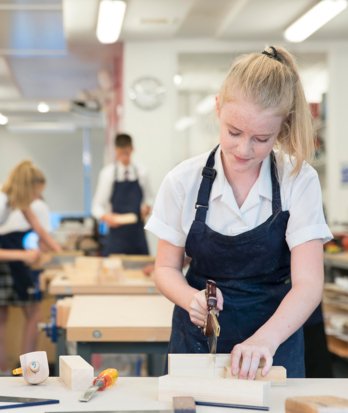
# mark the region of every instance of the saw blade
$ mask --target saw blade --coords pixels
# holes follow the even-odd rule
[[[209,349],[211,354],[216,354],[217,346],[217,338],[214,334],[208,337],[208,343]]]

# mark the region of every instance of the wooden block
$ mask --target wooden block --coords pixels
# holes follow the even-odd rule
[[[271,381],[273,385],[274,384],[286,384],[287,375],[286,370],[283,366],[272,366],[269,372],[266,376],[262,376],[262,368],[258,368],[257,371],[256,375],[255,380],[264,381]],[[232,376],[230,367],[225,367],[225,378],[229,378],[236,379],[238,378],[236,376]]]
[[[136,214],[132,213],[125,213],[123,214],[114,214],[115,216],[115,222],[118,224],[124,225],[129,224],[133,224],[137,222],[138,220],[138,218]]]
[[[94,271],[96,272],[100,270],[102,265],[103,258],[99,257],[95,257],[79,256],[81,257],[76,257],[75,262],[75,264],[74,268],[77,269],[84,271]]]
[[[173,400],[173,407],[174,413],[194,413],[196,412],[196,408],[195,401],[193,397],[174,397]]]
[[[231,358],[230,354],[218,354],[214,355],[210,354],[169,354],[168,359],[168,372],[170,376],[189,377],[196,377],[229,378],[237,379],[231,375]],[[273,366],[267,376],[261,376],[261,369],[258,369],[256,380],[270,381],[273,383],[282,384],[286,383],[286,369],[281,366]]]
[[[93,366],[88,363],[80,356],[71,355],[73,356],[59,356],[59,376],[62,380],[66,386],[72,390],[86,390],[90,385],[91,387],[94,377],[94,371]]]
[[[104,284],[108,282],[112,282],[116,281],[118,282],[125,278],[122,265],[122,260],[119,258],[112,257],[114,258],[105,258],[102,263],[102,267],[101,270],[98,275],[98,281],[100,284]]]
[[[193,380],[192,377],[179,377],[166,375],[159,378],[158,399],[162,401],[171,401],[173,397],[183,397],[188,396],[200,401],[223,403],[231,403],[261,405],[267,404],[270,383],[262,381],[234,380],[227,380],[223,378],[197,377]]]
[[[326,396],[309,396],[293,397],[286,399],[285,405],[286,413],[348,413],[348,399],[341,398],[333,396]]]

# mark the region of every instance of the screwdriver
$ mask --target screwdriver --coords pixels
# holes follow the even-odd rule
[[[109,368],[104,370],[94,379],[93,383],[80,398],[79,401],[84,402],[88,402],[97,391],[102,391],[111,386],[115,383],[118,377],[118,370],[113,368]]]

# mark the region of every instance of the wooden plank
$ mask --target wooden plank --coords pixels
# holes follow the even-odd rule
[[[219,378],[236,378],[231,375],[231,358],[230,354],[218,354],[214,355],[208,354],[169,354],[168,359],[168,372],[170,376],[198,378],[204,376],[204,377]],[[270,381],[279,384],[286,384],[286,369],[281,366],[273,366],[267,376],[262,376],[260,367],[257,373],[256,380]]]
[[[221,378],[202,377],[198,377],[192,380],[192,377],[179,377],[168,375],[159,377],[158,398],[162,401],[172,401],[173,397],[181,397],[190,396],[197,400],[209,402],[250,404],[259,405],[267,405],[270,382],[245,380],[229,380]]]
[[[293,397],[286,399],[285,405],[286,413],[348,413],[348,399],[341,398],[333,396],[328,396],[322,395],[320,396],[309,396]]]
[[[157,295],[132,295],[112,296],[108,295],[100,296],[90,296],[74,296],[72,299],[72,305],[67,326],[67,339],[73,341],[119,341],[123,342],[132,341],[168,341],[170,335],[172,318],[173,304],[163,296]]]
[[[69,317],[70,312],[72,303],[72,301],[71,297],[65,297],[65,298],[58,300],[56,304],[57,313],[56,320],[57,326],[62,328],[66,328]]]

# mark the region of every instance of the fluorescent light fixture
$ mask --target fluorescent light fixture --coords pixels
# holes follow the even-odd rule
[[[208,95],[200,101],[198,103],[195,109],[196,113],[200,115],[205,115],[210,113],[215,109],[216,105],[216,96],[214,95]]]
[[[71,133],[75,131],[77,127],[73,123],[53,122],[27,122],[23,123],[8,124],[7,128],[10,132],[23,133],[47,133],[51,134],[58,133]]]
[[[49,105],[44,102],[40,102],[37,107],[37,110],[41,113],[46,113],[50,111],[50,109]]]
[[[286,29],[284,34],[285,39],[291,42],[301,42],[307,38],[341,12],[347,7],[347,0],[322,0]]]
[[[196,123],[196,119],[192,117],[186,116],[188,117],[183,117],[178,120],[175,124],[175,129],[178,131],[183,131],[187,129]]]
[[[2,126],[7,124],[8,122],[8,118],[2,114],[0,112],[0,125],[2,125]]]
[[[126,2],[119,0],[101,0],[99,7],[97,30],[96,34],[99,41],[104,44],[108,44],[116,42],[120,34],[121,29],[124,17],[126,6]]]

